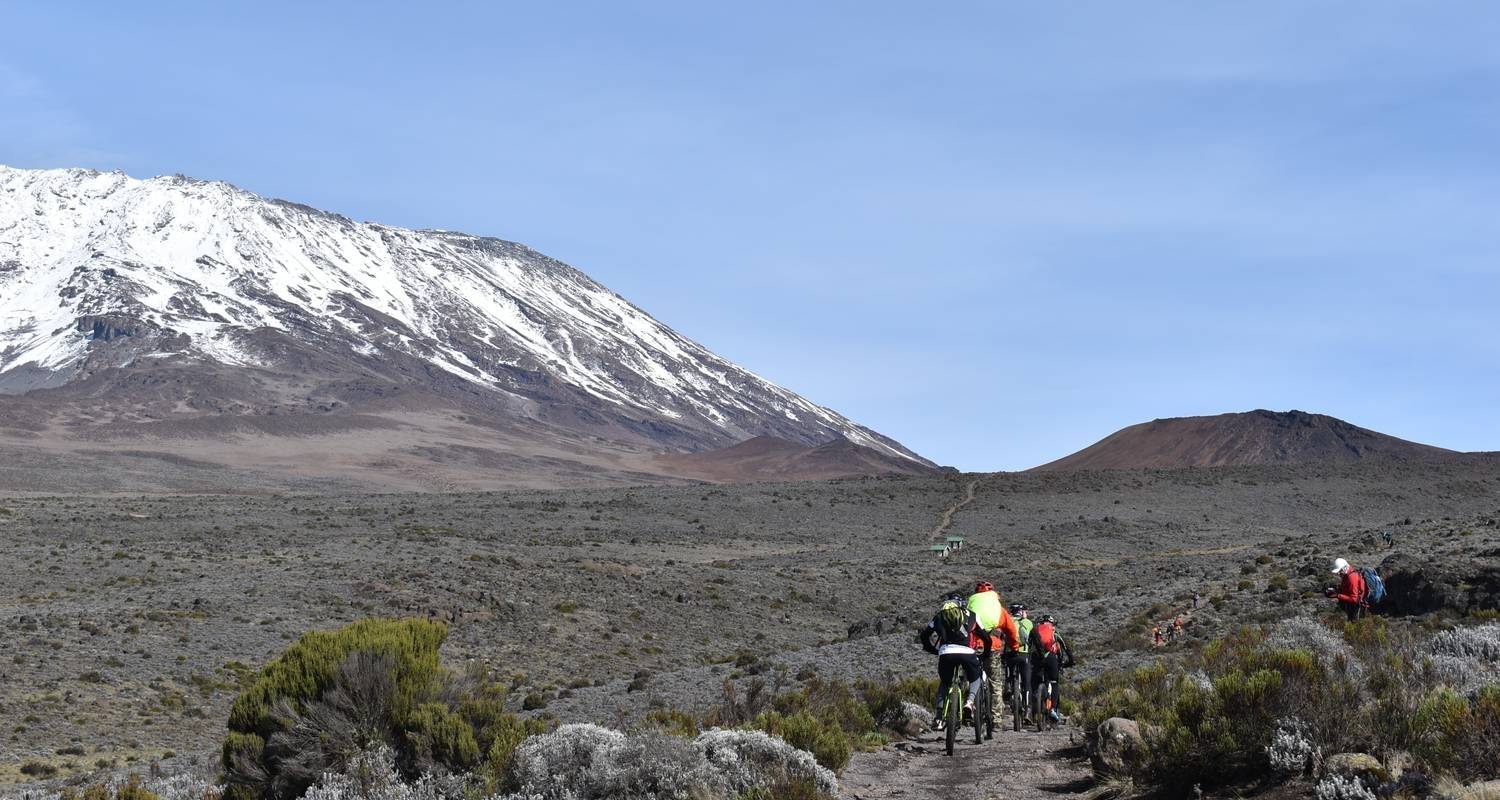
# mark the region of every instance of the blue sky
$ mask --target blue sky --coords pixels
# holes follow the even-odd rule
[[[182,172],[388,224],[454,229],[518,240],[578,266],[680,331],[753,370],[898,439],[939,462],[977,470],[1025,468],[1067,454],[1124,425],[1159,417],[1266,408],[1318,411],[1403,437],[1458,449],[1500,449],[1500,233],[1500,6],[1485,2],[1194,2],[954,3],[934,7],[892,2],[750,3],[0,2],[0,163],[29,167],[86,166],[145,175]]]

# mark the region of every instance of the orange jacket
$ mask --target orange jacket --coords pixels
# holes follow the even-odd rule
[[[1020,646],[1019,632],[1015,621],[1007,609],[1002,606],[1000,622],[990,633],[990,639],[991,648],[1002,652],[1018,650]]]

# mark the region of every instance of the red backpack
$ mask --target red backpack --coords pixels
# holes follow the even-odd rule
[[[1036,632],[1039,640],[1044,650],[1052,654],[1056,654],[1060,653],[1061,648],[1055,636],[1053,623],[1044,622],[1036,627]]]

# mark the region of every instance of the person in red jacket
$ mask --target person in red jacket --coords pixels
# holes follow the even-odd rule
[[[1358,570],[1352,567],[1346,559],[1340,557],[1334,561],[1332,573],[1340,576],[1340,587],[1326,587],[1325,595],[1336,600],[1337,604],[1346,614],[1349,621],[1354,621],[1360,618],[1366,605],[1366,588],[1364,578]]]

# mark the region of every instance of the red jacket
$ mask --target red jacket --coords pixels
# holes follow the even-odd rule
[[[1365,605],[1366,589],[1364,578],[1358,570],[1350,567],[1342,574],[1340,586],[1334,598],[1341,603]]]

